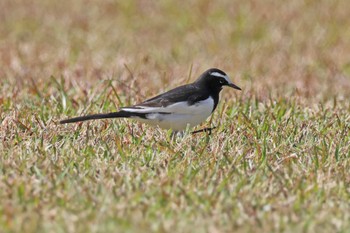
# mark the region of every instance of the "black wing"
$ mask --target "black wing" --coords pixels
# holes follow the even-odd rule
[[[162,94],[158,95],[143,102],[134,106],[135,107],[147,106],[148,107],[165,107],[174,103],[179,102],[183,102],[187,101],[189,105],[191,105],[198,101],[200,101],[208,98],[209,97],[209,93],[205,91],[199,89],[199,88],[192,84],[190,84],[186,85],[180,86]]]

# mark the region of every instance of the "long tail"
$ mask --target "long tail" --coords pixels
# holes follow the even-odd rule
[[[62,124],[78,122],[84,121],[97,119],[116,118],[126,118],[133,117],[146,118],[146,114],[144,113],[139,113],[123,111],[118,111],[120,112],[115,112],[103,114],[96,114],[71,118],[64,120],[60,121],[60,124]]]

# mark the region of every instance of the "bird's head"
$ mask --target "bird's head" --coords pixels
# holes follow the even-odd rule
[[[227,74],[219,69],[215,68],[211,68],[203,73],[198,79],[195,83],[199,84],[199,85],[207,87],[208,89],[215,90],[220,92],[224,85],[238,90],[241,90],[241,88],[234,84],[230,79]]]

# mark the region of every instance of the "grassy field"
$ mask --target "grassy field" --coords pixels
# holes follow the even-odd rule
[[[220,0],[162,1],[32,0],[1,0],[0,6],[0,232],[274,232],[350,232],[350,8],[347,0],[239,1]],[[125,120],[106,120],[59,126],[58,121],[65,118],[84,114],[115,111],[118,107],[130,105],[179,85],[193,81],[201,72],[212,67],[217,67],[228,73],[236,84],[242,88],[241,92],[225,89],[221,95],[221,102],[213,117],[200,127],[218,126],[212,135],[201,134],[187,135],[176,141],[169,140],[170,132]]]

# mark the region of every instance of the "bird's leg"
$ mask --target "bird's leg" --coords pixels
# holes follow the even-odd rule
[[[176,135],[178,131],[172,131],[170,136],[171,140],[175,140],[176,136]]]
[[[211,135],[213,129],[217,128],[215,127],[209,127],[207,128],[206,128],[198,130],[191,132],[191,134],[195,134],[203,132],[209,132],[208,135]]]
[[[184,131],[172,131],[171,134],[171,136],[170,136],[172,140],[176,140],[179,136],[181,139],[184,135]]]

